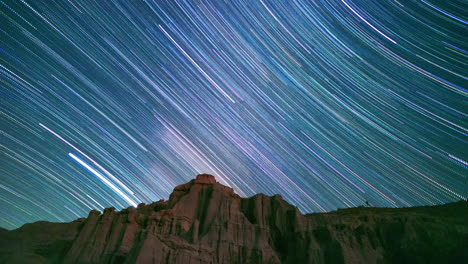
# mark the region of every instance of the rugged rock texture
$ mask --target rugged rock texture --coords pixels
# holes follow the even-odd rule
[[[202,174],[195,179],[175,188],[168,201],[160,201],[147,205],[141,204],[136,208],[131,207],[118,212],[113,207],[103,211],[91,211],[86,219],[79,219],[70,223],[59,223],[37,222],[12,231],[0,230],[0,263],[182,263],[186,264],[207,263],[443,263],[468,263],[468,212],[467,201],[438,206],[392,209],[362,207],[321,214],[302,215],[296,208],[285,201],[278,195],[271,197],[259,194],[249,198],[241,198],[230,188],[217,183],[212,175]]]

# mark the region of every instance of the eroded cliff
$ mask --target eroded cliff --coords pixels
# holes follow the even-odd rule
[[[321,214],[302,215],[296,208],[285,201],[278,195],[271,197],[259,194],[249,198],[240,198],[231,188],[217,183],[213,175],[201,174],[196,179],[175,188],[168,201],[160,201],[116,212],[114,208],[107,208],[103,213],[92,210],[87,218],[68,223],[36,222],[12,231],[0,230],[0,263],[182,263],[186,264],[207,263],[468,263],[468,257],[465,250],[468,246],[468,202],[461,202],[439,206],[395,209],[362,207]]]

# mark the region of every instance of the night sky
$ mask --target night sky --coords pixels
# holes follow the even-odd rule
[[[187,182],[200,173],[209,173],[244,197],[257,193],[280,194],[304,213],[327,211],[366,204],[382,207],[400,207],[448,203],[468,198],[467,107],[467,70],[468,40],[467,1],[370,1],[366,0],[204,1],[76,1],[11,1],[0,1],[0,227],[11,229],[38,220],[67,221],[86,216],[90,210],[113,206],[118,209],[167,198],[175,186]]]

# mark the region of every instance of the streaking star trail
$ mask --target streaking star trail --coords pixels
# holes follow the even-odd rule
[[[113,206],[119,209],[168,198],[174,187],[191,179],[200,173],[210,173],[243,197],[257,193],[280,194],[304,213],[326,211],[369,204],[380,207],[399,207],[440,204],[468,198],[467,147],[467,16],[468,4],[464,1],[411,0],[405,1],[324,0],[320,1],[20,1],[0,1],[0,148],[0,227],[12,229],[34,220],[67,221],[86,216],[90,210]]]
[[[138,205],[127,195],[120,190],[113,184],[107,179],[93,168],[77,157],[73,154],[69,152],[69,156],[96,176],[120,196],[130,204],[135,207]]]

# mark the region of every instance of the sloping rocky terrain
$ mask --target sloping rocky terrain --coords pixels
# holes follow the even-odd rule
[[[464,201],[444,205],[395,209],[359,207],[326,213],[302,215],[297,209],[277,195],[271,197],[259,194],[249,198],[240,198],[231,188],[217,183],[212,175],[200,174],[197,178],[175,188],[168,201],[163,200],[146,205],[141,204],[136,208],[131,207],[118,212],[113,208],[106,208],[103,213],[92,210],[86,218],[67,223],[36,222],[11,231],[0,229],[0,263],[181,263],[185,264],[206,263],[400,263],[468,263],[468,202]]]

